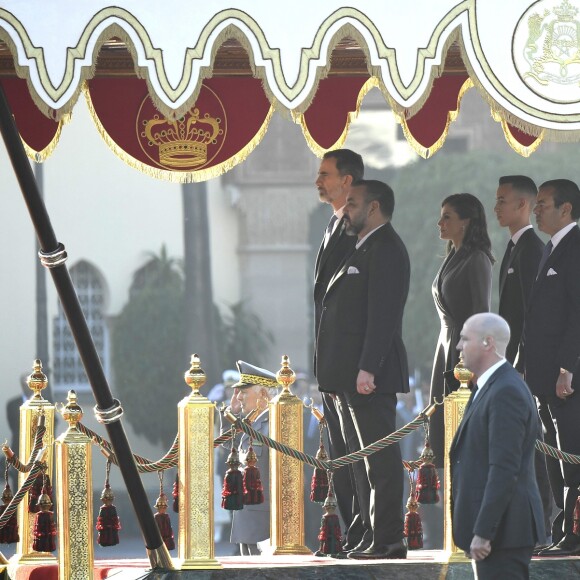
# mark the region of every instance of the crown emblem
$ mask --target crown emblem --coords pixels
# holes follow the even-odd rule
[[[143,120],[143,128],[142,137],[146,138],[150,147],[157,146],[159,151],[159,161],[162,166],[175,168],[190,168],[204,165],[208,158],[208,145],[217,145],[217,137],[224,133],[220,128],[221,118],[213,117],[208,113],[201,115],[199,108],[194,107],[178,120],[169,120],[156,115],[151,119]]]
[[[564,0],[562,4],[558,7],[554,7],[554,12],[557,16],[559,21],[568,22],[573,20],[578,12],[578,9],[570,4],[568,0]]]

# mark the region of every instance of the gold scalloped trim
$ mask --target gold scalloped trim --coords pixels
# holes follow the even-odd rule
[[[59,121],[57,130],[50,143],[45,148],[40,151],[37,151],[28,145],[22,137],[21,138],[26,154],[30,159],[37,163],[42,163],[54,152],[59,142],[63,125],[67,124],[71,119],[71,115],[68,114],[63,116],[61,120]]]
[[[87,83],[83,84],[83,90],[90,114],[99,134],[114,154],[129,166],[145,174],[158,179],[176,183],[186,183],[206,181],[220,176],[233,168],[246,159],[255,148],[262,140],[266,133],[273,114],[273,107],[270,108],[266,117],[259,130],[254,136],[244,147],[231,157],[219,164],[202,170],[194,171],[171,171],[153,167],[133,157],[118,145],[108,133],[99,118],[94,108]]]
[[[457,109],[448,112],[446,125],[444,130],[440,137],[432,146],[427,148],[421,145],[415,138],[410,131],[407,124],[407,119],[395,113],[396,118],[398,123],[401,124],[404,135],[410,145],[416,153],[425,159],[432,157],[443,145],[447,137],[450,125],[456,120],[460,110],[460,104],[463,97],[468,90],[473,87],[472,80],[468,78],[463,84],[458,94],[457,101]]]
[[[491,115],[495,122],[500,123],[505,138],[510,147],[517,153],[523,157],[527,158],[538,149],[544,138],[544,130],[537,136],[535,136],[535,140],[531,145],[527,146],[522,145],[512,134],[509,127],[508,121],[501,117],[499,113],[491,109]]]
[[[328,151],[343,147],[345,143],[350,125],[359,115],[363,99],[371,89],[379,87],[379,80],[375,77],[370,77],[361,88],[358,94],[355,110],[348,112],[345,126],[342,133],[335,143],[328,148],[322,148],[312,136],[309,131],[304,117],[304,113],[292,114],[294,122],[300,125],[304,137],[308,146],[316,156],[321,157]]]

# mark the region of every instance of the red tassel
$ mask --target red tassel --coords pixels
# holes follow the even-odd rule
[[[328,477],[326,470],[316,467],[314,470],[311,482],[311,486],[310,501],[317,503],[324,503],[328,495],[329,486]],[[322,442],[316,454],[316,458],[322,460],[327,460],[328,457]]]
[[[177,472],[175,479],[172,490],[172,494],[173,500],[172,508],[175,513],[179,513],[179,475]]]
[[[154,518],[160,531],[161,536],[168,550],[172,550],[175,549],[174,534],[172,529],[170,517],[166,512],[168,507],[167,496],[161,491],[156,503],[154,507],[159,511],[154,516]]]
[[[243,505],[256,505],[264,503],[264,492],[263,485],[261,481],[259,468],[256,466],[257,458],[252,446],[250,444],[246,460],[246,466],[243,472]]]
[[[45,475],[41,474],[36,477],[33,485],[28,493],[28,505],[30,513],[37,513],[41,510],[38,502],[40,497],[43,492],[43,486],[45,479]],[[47,486],[47,494],[52,500],[52,490],[48,476],[46,476]]]
[[[233,511],[239,510],[243,509],[243,478],[242,473],[238,469],[240,465],[237,449],[233,448],[226,462],[230,467],[225,475],[222,492],[222,508]]]
[[[98,532],[97,541],[100,546],[105,547],[113,546],[119,544],[119,531],[121,528],[120,520],[118,516],[116,508],[113,504],[114,499],[114,495],[108,483],[107,482],[101,496],[103,503],[100,508],[96,526]]]
[[[404,534],[407,538],[408,549],[419,549],[423,548],[423,535],[421,518],[418,512],[418,503],[411,495],[407,502],[408,511],[405,515],[404,526]]]
[[[56,526],[53,517],[53,512],[49,510],[52,506],[52,502],[48,493],[42,493],[38,501],[40,511],[36,514],[33,529],[33,542],[32,547],[34,551],[41,552],[52,552],[56,550]]]
[[[315,555],[337,554],[343,551],[342,537],[339,519],[335,512],[337,505],[333,489],[329,486],[328,494],[324,504],[325,513],[322,517],[320,531],[318,536],[319,544],[319,549]]]
[[[427,441],[421,455],[422,463],[418,469],[415,496],[418,502],[425,505],[438,503],[440,498],[438,492],[440,488],[440,484],[436,468],[432,462],[434,455]]]
[[[580,536],[580,496],[576,499],[575,508],[573,514],[573,533],[578,536]]]
[[[1,529],[0,527],[0,543],[9,544],[19,542],[19,534],[17,518],[17,514],[15,512]],[[10,486],[7,482],[2,495],[3,505],[0,506],[0,516],[2,516],[6,508],[10,502],[13,496]]]

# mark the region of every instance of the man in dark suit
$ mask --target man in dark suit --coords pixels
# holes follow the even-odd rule
[[[356,238],[346,234],[343,213],[347,195],[353,182],[363,178],[364,168],[362,157],[349,149],[339,149],[325,153],[319,168],[316,184],[320,200],[332,206],[333,214],[327,227],[316,258],[314,277],[314,314],[315,326],[314,330],[315,344],[318,333],[322,302],[328,283],[347,254],[353,251]],[[354,491],[354,477],[351,466],[336,471],[333,480],[338,507],[346,529],[351,530],[345,547],[347,551],[356,547],[366,548],[370,543],[370,537],[364,538],[365,522],[368,524],[370,517],[365,508],[368,501],[364,502],[362,513]],[[329,433],[329,456],[334,459],[350,453],[343,440],[338,415],[332,394],[322,392],[323,409]],[[367,485],[367,489],[360,490],[360,494],[367,498],[371,495]]]
[[[477,387],[473,392],[450,448],[452,504],[452,530],[455,544],[474,560],[475,578],[494,580],[498,578],[529,579],[529,565],[535,543],[544,536],[542,506],[535,476],[534,451],[539,421],[534,400],[522,378],[504,358],[511,332],[506,321],[496,314],[482,313],[471,317],[465,322],[457,348],[462,351],[465,366],[477,376]]]
[[[519,370],[524,370],[526,382],[537,399],[539,412],[545,431],[545,442],[563,451],[580,455],[580,364],[580,230],[576,223],[580,216],[580,191],[574,182],[564,179],[557,179],[546,182],[540,186],[534,211],[539,229],[552,237],[545,248],[531,295],[525,318],[524,333],[520,352],[522,356],[517,365]],[[540,552],[540,556],[565,556],[580,553],[580,537],[573,533],[573,514],[580,484],[580,465],[547,461],[548,471],[555,503],[561,509],[552,526],[553,541],[558,542],[557,531],[562,538],[559,542]]]
[[[495,211],[500,226],[509,228],[510,240],[501,264],[499,284],[499,314],[508,322],[510,329],[510,340],[506,352],[506,359],[513,364],[517,355],[523,328],[524,316],[533,282],[535,281],[544,245],[535,232],[530,222],[531,213],[536,200],[537,188],[533,180],[525,176],[518,175],[501,177],[497,188]]]
[[[321,391],[335,393],[335,402],[340,418],[343,437],[353,448],[362,448],[395,431],[397,392],[409,392],[409,378],[406,352],[402,339],[402,319],[409,286],[410,266],[406,248],[390,223],[394,207],[394,196],[390,186],[378,181],[361,181],[351,188],[344,211],[347,233],[357,235],[356,250],[344,263],[329,282],[322,304],[316,352],[316,374]],[[366,484],[371,490],[369,503],[371,544],[367,549],[350,551],[347,557],[357,559],[406,558],[407,548],[403,535],[402,503],[403,497],[403,470],[399,446],[395,444],[353,465],[358,490]],[[359,496],[359,502],[368,501]]]
[[[532,286],[536,278],[544,246],[530,222],[531,213],[536,201],[537,187],[531,178],[521,175],[500,177],[496,197],[495,213],[500,226],[509,228],[510,238],[500,267],[499,288],[499,314],[508,322],[510,329],[510,340],[506,350],[506,358],[511,364],[515,363],[521,340],[524,322],[524,315],[528,304]],[[536,475],[544,509],[544,524],[546,529],[550,529],[550,517],[552,509],[552,495],[545,462],[556,460],[546,458],[540,451],[536,451]],[[538,549],[546,547],[546,539],[540,539]],[[556,540],[561,539],[561,534],[556,534]]]

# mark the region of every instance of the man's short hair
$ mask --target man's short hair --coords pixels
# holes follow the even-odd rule
[[[572,207],[571,214],[572,220],[577,221],[580,217],[580,191],[576,183],[567,179],[555,179],[544,182],[540,187],[540,189],[547,188],[553,188],[553,196],[554,204],[556,208],[560,207],[563,203],[570,203]]]
[[[364,175],[364,164],[361,155],[349,149],[338,149],[334,150],[328,151],[323,155],[323,159],[327,159],[331,158],[335,159],[336,167],[341,176],[350,175],[353,181],[362,180]]]
[[[373,201],[378,201],[382,215],[390,219],[393,215],[395,202],[394,199],[394,193],[391,187],[386,183],[376,180],[360,180],[353,183],[353,187],[363,187],[365,200],[368,204]]]
[[[529,197],[536,197],[538,189],[534,181],[530,177],[522,175],[513,175],[509,176],[503,176],[499,178],[499,185],[511,185],[514,190]]]

